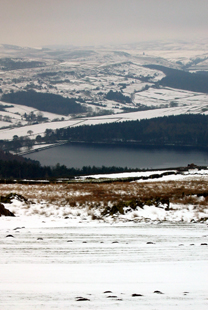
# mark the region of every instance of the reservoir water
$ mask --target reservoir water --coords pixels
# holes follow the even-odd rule
[[[62,145],[25,155],[25,157],[37,160],[43,165],[48,165],[53,166],[59,163],[68,167],[81,168],[84,166],[95,166],[99,167],[104,166],[110,166],[134,168],[150,168],[154,169],[184,166],[191,163],[204,166],[208,166],[208,150],[200,150],[192,148],[170,147],[157,147],[151,146],[147,147],[135,146],[106,145],[94,144],[81,144],[77,143],[75,144],[68,144]]]

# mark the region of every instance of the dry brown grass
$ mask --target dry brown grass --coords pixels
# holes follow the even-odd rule
[[[36,200],[40,201],[42,200],[61,206],[70,205],[71,207],[79,205],[78,206],[88,205],[89,209],[101,206],[101,205],[106,206],[111,202],[113,204],[117,204],[120,202],[126,202],[134,200],[139,201],[144,201],[153,200],[157,198],[169,199],[170,202],[177,203],[199,205],[203,208],[208,205],[208,185],[206,181],[194,181],[180,181],[158,182],[148,182],[144,183],[130,182],[95,183],[83,183],[61,184],[42,184],[38,185],[14,184],[0,184],[0,195],[3,196],[12,192],[23,195],[26,198],[33,201]]]

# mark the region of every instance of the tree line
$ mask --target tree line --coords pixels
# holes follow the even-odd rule
[[[80,143],[93,143],[138,145],[147,146],[165,146],[169,145],[176,146],[208,147],[208,115],[194,114],[189,114],[187,115],[171,116],[133,121],[128,121],[119,123],[115,123],[94,125],[89,125],[74,127],[62,128],[54,130],[47,128],[43,137],[39,135],[34,139],[28,137],[19,137],[15,134],[12,141],[6,140],[0,140],[0,149],[11,151],[18,153],[22,147],[26,147],[28,151],[32,148],[34,144],[47,143],[54,143],[65,140],[64,141]]]
[[[76,168],[68,168],[64,165],[57,164],[57,165],[53,167],[47,166],[41,166],[39,162],[28,161],[8,160],[0,160],[0,180],[5,179],[15,179],[19,180],[24,179],[47,179],[51,180],[59,178],[73,178],[76,176],[98,174],[106,174],[124,172],[136,171],[136,169],[130,169],[126,167],[125,168],[121,167],[114,167],[116,166],[109,167],[101,166],[103,167],[88,166],[84,166],[80,169]]]
[[[187,71],[175,69],[170,68],[158,65],[147,65],[143,66],[145,67],[162,71],[166,76],[159,81],[158,83],[159,85],[173,88],[180,89],[197,92],[208,93],[208,77],[207,73],[202,71],[202,72],[191,73]]]
[[[76,102],[76,100],[72,98],[65,98],[59,95],[54,94],[46,93],[35,92],[34,90],[28,90],[30,91],[25,91],[11,92],[7,94],[3,94],[1,100],[5,102],[23,105],[27,106],[32,107],[41,111],[45,111],[57,114],[64,115],[80,113],[86,112],[87,108],[80,104]]]
[[[76,127],[63,128],[54,130],[46,130],[45,135],[42,140],[46,142],[54,142],[60,140],[66,140],[70,142],[102,143],[114,143],[121,144],[125,143],[143,145],[155,145],[162,146],[166,145],[185,146],[204,147],[208,147],[208,116],[199,114],[188,114],[190,115],[169,116],[157,118],[123,122],[106,124],[92,125],[88,125]]]

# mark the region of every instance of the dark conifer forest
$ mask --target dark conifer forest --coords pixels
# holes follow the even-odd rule
[[[170,88],[181,89],[196,92],[208,93],[208,76],[206,72],[203,72],[191,73],[187,71],[174,69],[166,67],[159,65],[146,65],[145,67],[162,71],[166,76],[158,82],[160,86],[172,87]]]
[[[62,97],[63,96],[52,94],[35,92],[34,90],[30,90],[28,91],[24,91],[12,92],[7,94],[3,94],[1,99],[2,101],[17,104],[23,105],[35,108],[41,111],[45,111],[58,114],[65,115],[76,113],[82,113],[88,111],[85,107],[78,103],[76,103],[75,99],[71,99]]]
[[[129,121],[117,123],[81,126],[58,129],[54,131],[50,130],[46,131],[44,140],[47,142],[53,141],[64,140],[71,142],[104,143],[115,143],[122,144],[126,143],[142,145],[152,145],[163,146],[167,145],[184,146],[204,147],[208,147],[208,116],[199,114],[195,115],[192,114],[188,115],[184,115],[163,117],[146,120]]]

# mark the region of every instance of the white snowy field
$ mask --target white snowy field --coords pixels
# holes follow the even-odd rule
[[[194,106],[192,112],[189,106],[183,106],[185,107],[165,108],[158,109],[152,110],[142,111],[127,113],[121,113],[109,115],[84,118],[78,118],[61,121],[42,123],[41,124],[27,125],[20,127],[0,129],[0,135],[2,140],[13,140],[14,135],[23,136],[29,136],[28,131],[32,131],[31,137],[35,137],[38,135],[43,135],[46,129],[50,129],[54,130],[59,128],[63,128],[73,126],[73,127],[83,125],[92,125],[116,122],[130,121],[135,120],[148,119],[165,116],[185,114],[194,113],[198,113],[198,106],[196,107]]]
[[[140,180],[138,179],[137,182],[155,182],[162,181],[160,182],[169,181],[188,181],[201,180],[208,181],[208,169],[202,169],[200,170],[196,168],[197,169],[189,169],[186,171],[179,173],[178,173],[177,169],[175,170],[153,170],[145,171],[116,173],[108,174],[99,174],[87,176],[81,176],[77,178],[82,179],[86,179],[90,177],[92,179],[115,179],[136,178],[141,178]],[[157,178],[153,178],[151,177],[157,174]],[[143,178],[147,178],[146,180]]]
[[[66,219],[21,216],[16,218],[0,217],[1,254],[0,259],[0,304],[5,310],[62,309],[138,309],[163,310],[170,309],[188,310],[208,309],[208,279],[206,275],[208,271],[208,247],[205,245],[208,241],[207,224],[168,223],[154,224],[102,224],[97,222],[83,223]],[[10,235],[14,237],[5,237]]]
[[[203,99],[202,96],[197,97],[197,96],[190,98],[189,105],[179,106],[181,107],[164,108],[126,113],[119,113],[106,116],[107,115],[101,116],[92,117],[74,118],[66,119],[62,121],[50,121],[45,123],[35,124],[24,124],[24,126],[18,127],[13,126],[9,128],[4,128],[11,124],[4,121],[0,121],[0,136],[2,140],[12,140],[15,135],[20,136],[27,136],[35,138],[38,135],[44,135],[46,129],[51,129],[53,130],[61,128],[74,127],[84,125],[92,125],[109,123],[118,122],[130,121],[155,118],[158,117],[169,116],[173,115],[201,113],[202,107],[206,108],[204,114],[207,114],[207,98],[201,101],[201,107],[199,104],[200,98]],[[148,98],[148,103],[151,105],[152,100],[156,100],[154,99]],[[32,130],[32,135],[27,133]]]
[[[105,174],[101,174],[86,176],[81,176],[78,178],[83,179],[89,178],[96,179],[118,179],[118,178],[122,179],[126,178],[143,177],[148,177],[154,174],[157,174],[161,176],[162,179],[162,174],[166,172],[173,173],[173,174],[176,173],[176,170],[161,170],[153,171],[149,170],[151,171],[126,172],[119,173]],[[171,178],[172,177],[168,176],[168,180],[171,180]],[[207,172],[208,174],[208,169]],[[179,176],[178,177],[179,179]]]
[[[0,184],[0,192],[3,197],[12,192],[17,194],[10,203],[4,203],[4,207],[15,213],[15,217],[0,217],[0,305],[7,310],[62,309],[112,310],[119,309],[165,310],[169,309],[190,310],[207,309],[208,305],[208,225],[208,216],[207,197],[196,193],[207,193],[207,170],[191,169],[183,174],[163,176],[160,180],[148,179],[147,181],[100,184],[77,183],[73,184]],[[125,201],[129,199],[126,195],[130,192],[137,197],[144,192],[152,196],[155,191],[168,194],[174,187],[173,194],[177,192],[181,201],[172,195],[169,211],[162,206],[145,205],[134,210],[125,209],[125,214],[106,215],[101,218],[102,202],[106,195],[117,195]],[[141,172],[123,175],[123,177],[140,176]],[[151,172],[144,172],[143,176],[148,176]],[[110,176],[118,177],[118,173]],[[184,199],[180,196],[184,192]],[[26,200],[22,199],[20,195],[24,196]],[[158,174],[162,171],[153,171]],[[97,196],[99,203],[95,201]]]
[[[81,121],[79,120],[67,120],[65,121],[61,121],[46,123],[36,124],[32,125],[28,125],[20,127],[14,128],[1,129],[0,131],[1,139],[6,140],[12,140],[14,135],[21,136],[26,136],[35,137],[38,135],[43,135],[46,129],[50,128],[50,129],[54,130],[58,128],[63,128],[67,127],[72,126],[76,123],[78,123]],[[32,131],[32,133],[30,136],[28,133],[28,131]]]
[[[206,197],[186,193],[184,199],[192,199],[187,203],[183,200],[177,203],[172,200],[169,211],[161,206],[147,205],[131,210],[126,209],[124,214],[105,215],[101,218],[102,201],[106,195],[117,195],[125,201],[127,193],[130,191],[139,197],[142,190],[152,195],[155,190],[166,192],[174,187],[180,197],[179,189],[183,191],[191,190],[196,193],[198,187],[199,193],[206,192],[207,178],[205,171],[199,171],[195,169],[182,176],[173,175],[165,176],[156,183],[154,179],[141,183],[136,182],[103,184],[0,184],[0,194],[4,196],[9,193],[14,192],[25,197],[25,201],[19,196],[14,197],[10,203],[4,203],[4,207],[15,213],[16,217],[0,217],[0,304],[5,310],[63,309],[132,309],[165,310],[170,309],[189,310],[208,309],[208,280],[207,276],[208,268],[208,232],[207,227],[208,209],[206,203]],[[95,200],[97,194],[100,204],[90,204],[90,200]]]

